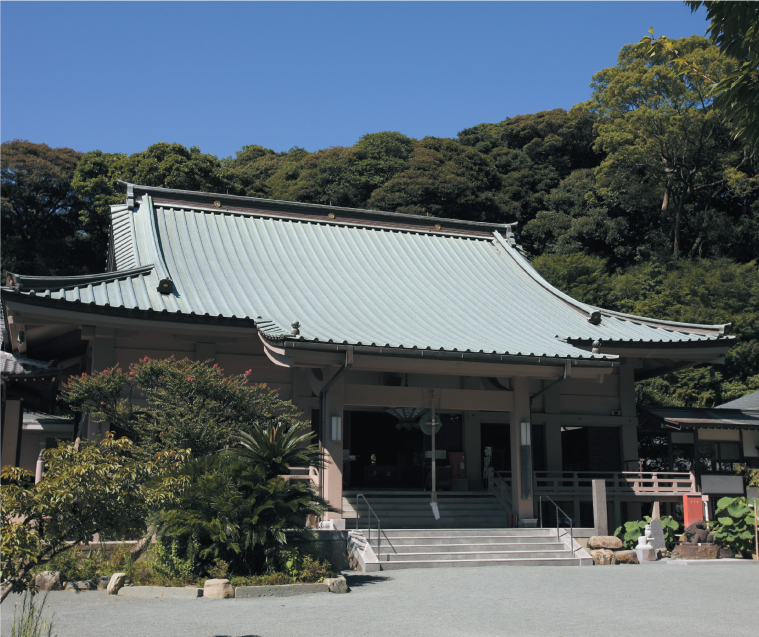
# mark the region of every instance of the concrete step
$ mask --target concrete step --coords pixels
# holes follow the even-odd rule
[[[423,544],[401,545],[394,543],[382,542],[379,546],[382,555],[389,554],[402,555],[427,553],[432,554],[477,553],[499,553],[518,552],[525,553],[548,552],[567,552],[567,547],[562,543],[526,544],[512,543],[486,544]],[[372,541],[372,548],[377,552],[377,544]]]
[[[484,529],[470,528],[452,528],[443,530],[429,527],[414,529],[386,529],[382,527],[383,538],[470,538],[488,537],[497,538],[520,538],[519,542],[523,538],[556,538],[556,529],[526,528],[505,528],[501,527]],[[368,537],[369,530],[359,524],[359,529]],[[376,535],[376,527],[370,531],[372,535]],[[352,530],[353,526],[347,529]]]
[[[377,558],[382,562],[415,561],[486,560],[493,559],[554,559],[572,557],[570,551],[497,551],[483,552],[467,551],[456,553],[449,552],[431,553],[383,553]]]
[[[380,563],[382,571],[413,568],[471,567],[496,566],[581,566],[580,558],[566,557],[564,558],[523,558],[501,559],[484,559],[480,560],[474,559],[446,560],[415,560],[384,562]]]
[[[512,551],[567,551],[566,545],[560,542],[554,543],[546,542],[542,544],[522,544],[515,542],[484,543],[474,542],[467,544],[462,543],[456,544],[400,544],[394,541],[384,541],[379,544],[380,552],[385,553],[443,553],[447,552],[452,553],[473,553]],[[371,546],[377,553],[377,542],[371,541]]]
[[[435,528],[440,529],[467,528],[477,529],[500,528],[506,525],[508,520],[488,517],[454,517],[442,518],[436,521],[425,518],[404,517],[400,518],[388,518],[382,520],[382,528],[390,530],[395,529],[399,530],[406,529],[419,529],[431,527],[431,523],[435,524]]]
[[[382,545],[389,544],[396,547],[405,546],[433,546],[438,545],[451,546],[474,545],[517,545],[522,546],[527,545],[531,547],[541,545],[564,545],[560,542],[557,542],[555,537],[521,537],[517,538],[500,536],[450,537],[443,536],[421,537],[390,537],[383,534]],[[377,543],[377,535],[374,531],[370,544],[374,547]]]

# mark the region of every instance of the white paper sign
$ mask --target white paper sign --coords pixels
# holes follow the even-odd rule
[[[436,520],[440,519],[440,515],[438,505],[436,502],[431,502],[430,505],[432,508],[433,513]]]

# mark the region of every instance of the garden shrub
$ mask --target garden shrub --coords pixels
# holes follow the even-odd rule
[[[723,497],[717,503],[716,520],[710,523],[710,530],[714,537],[715,543],[724,548],[729,548],[740,553],[745,557],[750,556],[755,550],[755,526],[754,509],[748,506],[748,498],[740,497],[735,498]]]
[[[650,523],[653,518],[644,515],[644,520],[634,521],[629,521],[615,530],[614,535],[622,539],[625,549],[634,549],[637,545],[639,537],[644,534],[646,525]],[[672,549],[676,543],[676,535],[680,525],[675,519],[669,516],[663,516],[661,520],[665,543],[668,550]]]
[[[178,505],[159,511],[149,521],[160,540],[169,545],[176,540],[182,559],[194,559],[198,575],[210,575],[218,566],[220,560],[230,565],[229,575],[249,575],[277,569],[277,564],[267,563],[267,553],[274,556],[277,549],[286,547],[292,530],[302,529],[307,515],[320,515],[326,508],[310,483],[302,480],[286,480],[279,476],[267,477],[268,468],[237,457],[215,455],[189,461],[176,475],[187,480],[188,486],[178,497]]]
[[[184,586],[192,584],[197,580],[196,566],[193,559],[195,551],[192,541],[188,542],[187,557],[183,558],[180,554],[179,542],[175,540],[168,546],[160,540],[151,545],[146,565],[153,584],[161,586]]]

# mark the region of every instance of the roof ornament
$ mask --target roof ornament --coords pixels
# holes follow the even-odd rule
[[[593,341],[592,346],[592,353],[595,354],[600,354],[600,351],[602,343],[600,339],[597,339]]]
[[[598,311],[593,311],[590,315],[588,319],[588,322],[594,325],[600,325],[602,321],[601,313]]]
[[[299,321],[296,320],[291,323],[292,330],[291,335],[296,336],[300,334],[300,325]]]
[[[157,287],[157,290],[160,294],[165,295],[171,294],[174,290],[174,285],[171,279],[167,275],[167,277],[161,280],[160,281]]]

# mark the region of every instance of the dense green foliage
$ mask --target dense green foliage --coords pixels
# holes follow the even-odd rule
[[[11,592],[19,592],[30,588],[35,567],[44,564],[80,543],[88,544],[95,534],[118,529],[124,532],[142,532],[148,512],[169,505],[186,484],[186,477],[167,475],[186,460],[187,452],[164,450],[149,459],[135,452],[135,446],[128,438],[115,439],[110,433],[98,445],[86,440],[76,444],[60,442],[58,448],[43,451],[46,468],[45,478],[35,485],[29,471],[5,465],[2,470],[2,511],[0,518],[2,533],[2,600]]]
[[[637,546],[639,537],[644,534],[646,526],[651,523],[652,518],[645,515],[643,520],[637,520],[629,521],[615,530],[614,535],[620,538],[623,542],[625,549],[631,550]],[[665,543],[667,549],[671,549],[676,542],[676,535],[681,525],[675,519],[669,516],[663,516],[661,520]]]
[[[518,222],[516,238],[541,273],[554,285],[584,301],[626,312],[689,322],[730,323],[737,340],[722,368],[692,370],[639,384],[640,401],[676,405],[714,405],[759,387],[759,272],[759,168],[755,147],[740,141],[731,114],[714,95],[712,84],[734,77],[746,60],[755,61],[755,32],[742,26],[756,11],[737,17],[722,3],[707,3],[712,40],[697,36],[667,43],[672,51],[643,42],[623,47],[617,64],[594,75],[592,99],[567,111],[555,109],[465,128],[454,138],[411,138],[394,131],[365,134],[352,147],[334,147],[312,152],[297,147],[281,153],[256,145],[244,145],[236,156],[222,159],[176,144],[159,143],[132,155],[89,152],[80,157],[72,151],[19,142],[3,145],[3,223],[12,218],[14,231],[3,233],[3,267],[39,274],[64,272],[58,255],[80,244],[89,246],[69,261],[69,270],[101,271],[105,259],[110,205],[124,202],[119,179],[150,185],[494,222]],[[49,180],[34,176],[54,171],[66,197],[50,209],[60,225],[15,220],[36,218],[24,211],[45,207],[14,202],[43,201]],[[62,169],[40,168],[35,157],[47,154],[66,157]],[[148,421],[140,414],[137,423],[117,424],[135,432]],[[178,435],[163,429],[154,435]],[[201,440],[195,455],[204,453]]]
[[[710,523],[710,530],[714,537],[715,543],[724,548],[730,548],[746,557],[750,555],[756,551],[755,540],[755,520],[754,509],[748,505],[748,499],[741,497],[736,498],[724,497],[717,502],[717,509],[715,513],[716,520]]]
[[[239,459],[217,455],[190,461],[176,475],[189,481],[189,487],[180,495],[177,504],[161,510],[149,520],[159,539],[169,545],[177,541],[181,554],[195,565],[198,575],[202,575],[220,561],[229,565],[229,573],[237,575],[256,574],[266,569],[266,550],[284,547],[293,538],[291,530],[304,529],[307,515],[319,515],[325,508],[315,493],[310,481],[285,479],[279,475],[268,477],[266,465],[247,463]]]
[[[117,367],[89,375],[70,378],[61,397],[73,410],[91,415],[98,422],[105,422],[135,438],[142,453],[152,454],[165,449],[188,449],[193,457],[201,457],[233,445],[233,436],[243,430],[254,436],[256,431],[278,426],[289,431],[295,424],[296,411],[291,402],[279,399],[278,394],[264,385],[247,385],[248,373],[227,377],[219,366],[186,359],[177,361],[173,357],[165,360],[144,359],[124,371]]]

